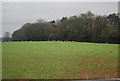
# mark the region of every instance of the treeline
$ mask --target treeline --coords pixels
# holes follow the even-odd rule
[[[19,29],[12,34],[12,40],[15,41],[49,41],[53,40],[58,41],[56,40],[63,41],[73,41],[90,42],[94,42],[105,43],[103,42],[112,43],[119,43],[118,30],[119,19],[118,14],[113,13],[113,14],[108,15],[104,16],[99,15],[95,15],[89,11],[87,13],[79,14],[81,15],[76,15],[68,17],[62,17],[62,19],[58,20],[53,20],[49,22],[47,22],[41,19],[37,20],[37,22],[33,23],[29,23],[25,24]]]

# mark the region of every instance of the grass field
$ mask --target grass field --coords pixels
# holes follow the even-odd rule
[[[119,76],[117,76],[118,66],[118,45],[116,44],[104,44],[92,43],[72,42],[7,42],[2,44],[3,54],[2,59],[3,57],[3,67],[2,65],[3,71],[3,79],[87,79],[108,78],[115,78]]]

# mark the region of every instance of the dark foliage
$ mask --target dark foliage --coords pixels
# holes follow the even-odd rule
[[[87,13],[81,14],[77,16],[78,15],[73,16],[66,18],[68,17],[63,17],[61,20],[57,21],[53,20],[49,22],[44,22],[40,21],[35,23],[28,23],[22,26],[23,27],[13,33],[12,36],[12,40],[15,41],[46,41],[50,40],[69,41],[74,41],[89,42],[93,42],[106,43],[104,42],[111,43],[119,43],[118,30],[119,19],[118,14],[116,14],[114,13],[107,16],[97,16],[92,13],[89,10]]]

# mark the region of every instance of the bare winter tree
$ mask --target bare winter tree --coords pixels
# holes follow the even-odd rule
[[[10,32],[5,32],[3,37],[3,41],[6,42],[10,41]]]
[[[45,23],[48,22],[43,19],[37,19],[37,23]]]

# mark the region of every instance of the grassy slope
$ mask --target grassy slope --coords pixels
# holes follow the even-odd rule
[[[117,71],[118,45],[112,44],[104,44],[90,43],[70,42],[11,42],[7,43],[3,43],[3,78],[11,78],[18,79],[22,78],[35,79],[51,79],[49,78],[58,79],[76,79],[87,78],[85,79],[92,78],[104,78],[117,77]]]

